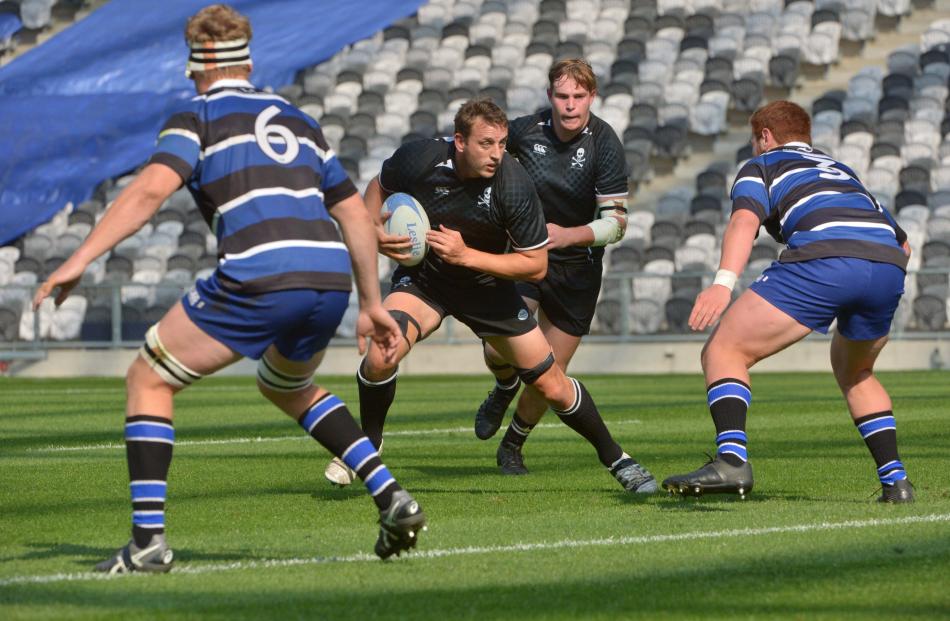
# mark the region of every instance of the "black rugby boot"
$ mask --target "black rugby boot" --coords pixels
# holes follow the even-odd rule
[[[678,494],[685,496],[700,496],[704,494],[717,493],[737,494],[744,499],[746,494],[753,489],[753,475],[751,466],[747,461],[739,466],[734,466],[718,458],[710,459],[703,467],[690,473],[670,476],[664,480],[662,485],[671,495]]]

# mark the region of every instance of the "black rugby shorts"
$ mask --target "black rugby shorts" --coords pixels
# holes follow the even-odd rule
[[[538,283],[518,282],[517,289],[521,295],[539,302],[539,307],[555,327],[570,335],[580,337],[589,334],[601,286],[602,274],[602,264],[586,262],[584,263],[549,263],[546,277]]]
[[[479,337],[504,336],[517,336],[528,333],[537,326],[537,322],[525,304],[513,281],[495,278],[489,284],[453,283],[427,277],[419,271],[398,267],[392,275],[390,293],[402,292],[415,296],[432,308],[442,316],[451,315],[466,325]]]

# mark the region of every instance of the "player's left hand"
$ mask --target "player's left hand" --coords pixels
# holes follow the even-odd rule
[[[377,345],[383,354],[385,361],[390,361],[395,355],[402,337],[401,332],[398,325],[389,312],[380,303],[370,307],[360,309],[356,325],[357,344],[360,355],[365,355],[367,348],[367,338]]]
[[[906,256],[910,258],[912,251],[909,241],[904,240],[906,241],[902,244],[902,248],[904,251]]]
[[[439,225],[439,230],[430,230],[426,235],[426,241],[436,254],[447,263],[457,265],[462,265],[468,248],[459,232],[455,230],[447,228],[443,225]]]
[[[85,267],[72,258],[65,262],[49,276],[47,280],[39,287],[33,299],[33,311],[37,309],[45,298],[49,296],[55,288],[60,287],[55,299],[56,306],[62,305],[72,290],[79,283]]]
[[[700,331],[717,322],[731,300],[731,291],[723,285],[713,284],[701,292],[697,297],[687,323],[693,330]]]

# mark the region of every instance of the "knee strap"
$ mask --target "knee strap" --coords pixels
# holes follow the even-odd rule
[[[403,336],[403,337],[410,346],[412,345],[407,336],[409,323],[411,323],[417,330],[418,335],[417,340],[421,340],[423,336],[420,324],[409,314],[401,310],[388,310],[389,313],[397,323]]]
[[[184,365],[165,349],[158,336],[157,323],[149,328],[146,334],[145,342],[139,350],[139,354],[149,366],[168,384],[176,388],[183,388],[202,378],[202,376]]]
[[[287,393],[294,392],[306,389],[312,385],[312,374],[297,376],[292,375],[279,371],[274,368],[273,364],[267,361],[263,355],[258,362],[257,371],[257,376],[262,385],[274,391]]]
[[[534,383],[548,370],[553,366],[555,359],[552,351],[541,363],[540,363],[534,367],[527,369],[516,367],[516,371],[524,383],[529,385]]]

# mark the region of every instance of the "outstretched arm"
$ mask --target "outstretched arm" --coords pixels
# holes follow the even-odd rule
[[[760,223],[758,215],[751,210],[739,209],[734,212],[724,234],[719,270],[712,285],[698,295],[688,321],[692,330],[702,330],[716,322],[731,301],[731,293],[737,279],[747,264]]]
[[[33,300],[34,309],[59,286],[59,291],[55,299],[57,305],[61,304],[78,283],[85,269],[90,263],[144,226],[166,199],[183,184],[180,175],[164,164],[154,163],[148,165],[119,195],[79,248],[40,286]]]
[[[345,242],[350,253],[356,284],[360,310],[357,326],[358,347],[360,354],[365,353],[367,337],[371,338],[380,348],[387,359],[394,354],[400,338],[398,326],[382,305],[377,264],[377,252],[376,233],[372,216],[357,192],[333,205],[330,211],[331,216],[338,222]]]

